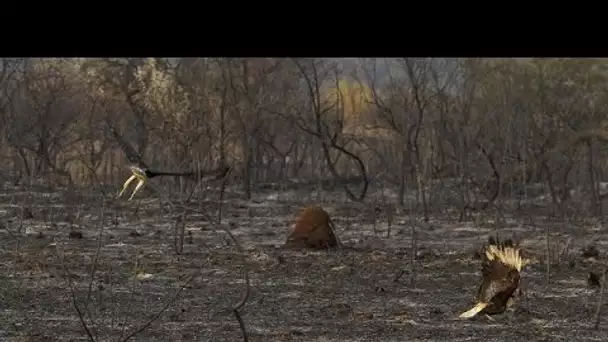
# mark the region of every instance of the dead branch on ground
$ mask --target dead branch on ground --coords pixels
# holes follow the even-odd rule
[[[603,304],[604,294],[605,289],[607,268],[605,267],[604,267],[601,284],[600,293],[595,316],[595,320],[594,329],[599,329],[599,327],[601,319],[601,309]]]
[[[67,278],[73,306],[77,313],[81,324],[89,340],[93,342],[99,341],[99,337],[96,328],[97,324],[91,313],[89,305],[91,299],[93,283],[97,269],[102,244],[101,241],[104,228],[105,206],[105,200],[101,210],[101,221],[99,231],[97,238],[97,245],[91,268],[87,294],[83,304],[86,311],[84,313],[78,302],[76,289],[73,283],[71,274],[65,262],[65,258],[59,243],[56,244],[56,255],[59,261],[65,276]],[[146,322],[123,338],[124,328],[121,334],[120,342],[125,342],[142,332],[158,319],[176,300],[181,292],[195,277],[196,273],[189,276],[187,279],[174,294],[170,300],[165,303],[162,308],[151,316]]]
[[[231,310],[237,320],[245,342],[249,341],[245,324],[241,316],[239,311],[248,301],[250,294],[251,286],[249,276],[249,271],[247,266],[247,262],[244,250],[234,235],[227,229],[222,227],[222,215],[223,201],[225,193],[226,185],[229,176],[232,170],[232,167],[222,179],[217,219],[214,223],[218,227],[215,231],[223,231],[231,240],[243,258],[243,273],[245,284],[244,292],[239,302],[238,302],[231,307]],[[169,205],[175,208],[181,208],[184,213],[188,211],[209,217],[210,221],[215,221],[210,217],[203,211],[185,204],[176,205],[171,199],[161,196]]]
[[[147,322],[142,325],[138,328],[133,330],[132,332],[119,341],[124,342],[129,340],[138,334],[142,332],[147,328],[161,316],[168,308],[171,305],[175,302],[177,298],[186,286],[194,279],[196,275],[194,274],[189,276],[186,280],[175,293],[170,300],[166,302],[164,306],[156,313],[151,316]]]

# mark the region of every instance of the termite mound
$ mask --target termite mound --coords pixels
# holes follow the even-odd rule
[[[329,215],[324,209],[317,205],[311,205],[301,209],[299,214],[294,221],[292,233],[288,237],[284,247],[293,248],[307,248],[320,249],[331,248],[339,246],[339,241],[336,236],[333,223]]]

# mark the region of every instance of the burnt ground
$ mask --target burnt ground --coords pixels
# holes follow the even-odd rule
[[[598,222],[580,225],[536,219],[510,219],[499,225],[483,219],[459,224],[453,219],[435,217],[429,224],[418,223],[415,282],[412,286],[411,221],[404,213],[396,213],[390,237],[386,237],[387,217],[381,212],[375,228],[369,211],[345,200],[341,191],[327,194],[265,192],[248,203],[232,197],[225,202],[223,221],[243,246],[245,256],[240,253],[224,232],[218,232],[205,215],[189,214],[186,218],[186,233],[182,254],[175,254],[174,227],[181,210],[161,199],[153,190],[144,189],[133,202],[102,198],[98,195],[5,187],[0,200],[0,263],[0,341],[81,341],[88,340],[73,305],[69,279],[75,288],[76,301],[98,341],[115,341],[143,324],[168,302],[173,303],[153,324],[132,339],[138,341],[242,341],[238,324],[229,309],[244,294],[243,256],[249,271],[252,292],[241,312],[251,341],[608,341],[608,319],[596,330],[592,330],[599,290],[588,288],[586,280],[589,271],[600,272],[608,238],[606,229]],[[456,317],[470,307],[479,279],[479,261],[473,258],[474,252],[492,233],[517,234],[533,262],[525,271],[522,286],[526,291],[514,310],[489,321],[485,316],[464,322]],[[322,204],[333,217],[341,242],[351,248],[336,251],[294,251],[280,249],[300,206],[313,202]],[[549,229],[551,250],[564,251],[550,267],[550,284],[546,284],[545,229]],[[599,261],[582,258],[580,250],[595,239],[600,252]],[[197,200],[188,205],[205,209],[211,215],[218,215],[211,200]],[[189,275],[196,275],[175,300],[171,299]],[[100,246],[94,281],[89,282],[99,240]],[[82,232],[82,238],[70,238],[70,231]],[[103,233],[98,241],[102,213],[104,217]]]

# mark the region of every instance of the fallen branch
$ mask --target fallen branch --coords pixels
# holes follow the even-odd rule
[[[105,207],[105,201],[101,210],[101,221],[97,241],[97,248],[93,260],[85,303],[84,304],[90,322],[87,322],[87,317],[78,304],[76,291],[72,281],[71,273],[65,263],[63,255],[60,248],[60,244],[56,244],[56,250],[61,266],[66,277],[67,277],[73,305],[78,315],[81,324],[88,338],[91,342],[95,342],[99,340],[96,329],[92,329],[90,325],[96,325],[89,308],[89,304],[92,293],[93,284],[98,263],[101,247],[101,240],[104,227]],[[176,299],[185,287],[194,279],[197,274],[195,273],[190,276],[180,287],[171,298],[159,311],[152,315],[146,323],[135,329],[125,337],[122,338],[124,331],[125,324],[121,333],[120,341],[125,342],[129,340],[146,329],[161,316]]]
[[[152,315],[150,319],[140,327],[136,329],[120,341],[125,342],[129,340],[146,329],[164,313],[168,308],[176,300],[179,295],[188,284],[194,279],[195,275],[191,275],[182,285],[175,293],[173,296],[156,314]]]
[[[232,167],[228,172],[226,172],[222,180],[220,194],[217,222],[214,222],[217,227],[214,231],[220,230],[227,234],[243,257],[243,268],[245,285],[246,285],[244,292],[239,302],[232,306],[230,310],[232,311],[239,324],[239,326],[243,336],[243,341],[248,342],[249,340],[245,324],[241,316],[239,311],[247,302],[249,298],[251,288],[248,269],[245,257],[245,252],[244,250],[234,235],[228,230],[222,227],[221,223],[222,221],[222,212],[223,202],[227,180],[232,170]],[[188,210],[194,213],[203,215],[209,217],[209,221],[215,221],[206,212],[186,205],[185,204],[177,205],[168,198],[163,195],[160,196],[173,208],[181,208],[185,216],[186,210]],[[160,191],[159,194],[163,194]]]
[[[220,194],[220,201],[218,211],[218,227],[224,231],[230,238],[238,249],[242,256],[243,268],[245,284],[246,285],[245,290],[241,298],[240,302],[236,303],[232,308],[232,311],[239,324],[242,334],[244,342],[248,342],[248,336],[245,324],[241,316],[239,311],[246,303],[250,295],[250,289],[251,289],[248,269],[245,257],[245,253],[243,248],[233,234],[227,229],[221,228],[222,212],[223,200],[224,196],[227,177],[225,177],[222,182]]]
[[[599,329],[599,327],[601,319],[601,309],[603,304],[603,300],[605,288],[606,280],[607,269],[608,268],[604,267],[601,284],[600,293],[595,316],[595,320],[594,329]]]
[[[78,315],[81,324],[90,341],[97,342],[93,335],[88,325],[85,320],[85,318],[79,306],[78,306],[76,293],[72,281],[71,274],[69,270],[65,264],[63,256],[60,250],[59,243],[56,246],[56,250],[62,269],[68,280],[68,284],[70,291],[71,295],[72,303]]]

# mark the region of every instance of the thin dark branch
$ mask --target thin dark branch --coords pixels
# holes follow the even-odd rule
[[[177,298],[183,290],[195,277],[195,275],[191,275],[175,293],[169,301],[156,313],[144,324],[129,334],[120,341],[125,342],[129,340],[146,329],[155,321],[167,310],[170,305],[174,303]]]
[[[87,323],[86,323],[84,315],[80,308],[78,304],[77,299],[76,293],[72,281],[71,274],[69,270],[65,264],[63,256],[60,250],[59,244],[56,244],[56,250],[57,256],[59,260],[63,271],[68,281],[68,285],[69,287],[73,305],[78,315],[81,324],[90,341],[97,342],[93,335]]]
[[[104,228],[105,206],[105,199],[102,199],[102,203],[100,223],[99,232],[97,238],[97,244],[95,254],[92,263],[90,277],[87,294],[84,305],[87,310],[88,315],[90,320],[94,322],[89,306],[91,298],[93,286],[93,283],[95,279],[95,274],[97,269],[99,256],[100,255],[101,247],[102,236]],[[97,329],[93,328],[96,338],[98,339]]]
[[[99,230],[97,238],[97,242],[96,251],[93,259],[88,290],[86,301],[87,304],[90,300],[90,297],[92,293],[93,282],[97,268],[99,256],[100,255],[101,245],[102,236],[104,228],[105,204],[105,200],[102,200],[101,217]]]
[[[250,286],[249,271],[246,262],[244,250],[234,235],[228,230],[221,226],[222,214],[222,206],[227,180],[233,169],[232,166],[224,176],[221,187],[220,196],[220,200],[217,221],[215,223],[219,229],[228,235],[235,245],[240,254],[243,256],[244,278],[246,287],[240,301],[234,305],[231,309],[237,320],[243,336],[243,341],[248,342],[248,336],[245,325],[240,315],[239,311],[246,303],[250,295],[251,285]],[[178,206],[168,198],[164,198],[170,206],[175,208],[180,207],[184,210],[188,210],[195,213],[208,216],[206,213],[198,209],[182,204]],[[209,220],[213,220],[210,216]]]
[[[241,316],[239,311],[246,303],[250,295],[251,285],[250,286],[249,272],[246,261],[245,253],[244,250],[238,241],[230,231],[222,228],[225,232],[231,239],[241,254],[243,258],[243,269],[245,284],[245,289],[240,302],[236,303],[232,308],[232,311],[239,324],[242,334],[244,342],[248,342],[248,336],[245,324]],[[223,181],[221,186],[220,197],[220,201],[218,211],[218,227],[221,227],[222,213],[222,207],[226,184],[227,178],[226,176]]]
[[[605,267],[604,267],[601,284],[600,293],[595,316],[595,320],[594,329],[599,329],[599,327],[601,319],[601,309],[603,305],[604,294],[606,281],[607,268]]]

